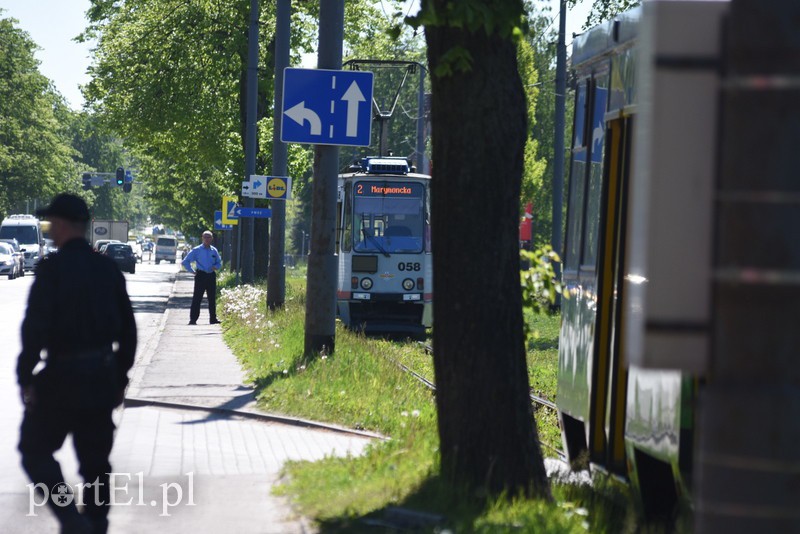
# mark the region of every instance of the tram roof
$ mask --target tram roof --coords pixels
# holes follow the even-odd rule
[[[600,24],[575,37],[573,41],[572,56],[571,60],[573,69],[579,69],[581,65],[606,54],[635,39],[638,35],[641,16],[641,6],[619,14],[614,19]]]
[[[379,181],[388,179],[397,180],[409,179],[422,180],[430,180],[432,176],[423,174],[415,173],[410,172],[406,174],[379,174],[360,172],[349,172],[347,173],[343,173],[339,175],[339,179],[354,178],[373,180]]]

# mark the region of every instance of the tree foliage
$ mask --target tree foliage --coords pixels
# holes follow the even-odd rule
[[[75,159],[83,171],[112,172],[119,166],[132,170],[138,175],[137,163],[132,160],[121,140],[109,132],[93,113],[84,111],[70,113],[69,130],[72,145],[76,152]],[[132,228],[145,225],[150,215],[149,205],[145,198],[144,184],[136,182],[133,186],[131,193],[124,193],[120,188],[106,186],[93,188],[83,194],[90,206],[94,218],[127,220]]]
[[[641,4],[641,0],[594,0],[593,5],[584,27],[586,30],[599,23],[610,19],[619,13],[626,11]]]
[[[245,85],[249,0],[128,0],[124,3],[105,0],[93,0],[89,12],[90,24],[82,38],[96,38],[98,42],[90,72],[93,78],[84,91],[90,107],[123,139],[140,165],[140,176],[148,185],[148,196],[154,209],[154,218],[190,233],[209,226],[223,194],[237,193],[244,174]],[[271,136],[267,137],[273,114],[275,3],[261,2],[259,39],[260,43],[257,119],[260,127],[257,172],[268,173],[272,147]],[[303,53],[312,52],[316,37],[317,3],[293,1],[291,44],[292,63],[297,65]],[[365,38],[378,9],[366,0],[346,2],[345,34],[351,44]],[[305,169],[290,169],[300,188]],[[291,161],[309,163],[305,157],[293,157]]]
[[[0,17],[0,215],[24,209],[26,200],[46,201],[57,192],[77,189],[77,167],[72,157],[77,154],[71,146],[68,128],[72,113],[46,77],[39,72],[34,53],[37,48],[26,32],[18,28],[14,19]]]
[[[533,200],[544,187],[544,178],[547,162],[540,153],[539,145],[540,141],[533,134],[537,121],[538,98],[540,93],[539,74],[536,63],[536,51],[527,40],[522,40],[517,43],[517,55],[520,75],[525,91],[527,107],[528,126],[529,134],[526,142],[524,156],[524,165],[520,203],[522,208],[525,203]]]
[[[548,244],[543,247],[533,251],[521,250],[521,258],[529,266],[521,272],[523,308],[535,314],[546,313],[552,305],[556,303],[557,296],[562,294],[562,286],[555,273],[555,264],[560,262],[560,258]],[[527,335],[531,336],[530,325],[526,323],[525,330]]]
[[[558,14],[553,12],[548,8],[542,8],[537,4],[531,4],[528,13],[531,31],[526,40],[533,52],[533,64],[536,70],[536,104],[531,122],[531,137],[535,142],[536,160],[543,164],[542,175],[534,187],[524,188],[522,201],[533,203],[533,237],[532,247],[536,249],[550,242],[552,229],[553,163],[555,155],[554,146],[555,81],[556,25]],[[567,120],[568,129],[572,122]]]

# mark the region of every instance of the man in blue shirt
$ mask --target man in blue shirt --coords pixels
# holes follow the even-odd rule
[[[203,293],[207,294],[210,319],[210,324],[219,324],[216,314],[216,271],[220,269],[222,265],[219,253],[216,248],[211,245],[213,241],[213,234],[209,231],[205,231],[202,236],[202,244],[192,249],[182,261],[182,265],[188,272],[195,273],[193,296],[190,311],[190,325],[195,325],[200,313],[200,309]],[[195,263],[195,268],[190,264]]]

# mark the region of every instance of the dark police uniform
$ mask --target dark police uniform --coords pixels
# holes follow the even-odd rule
[[[63,244],[56,253],[45,258],[38,264],[36,279],[31,288],[26,315],[22,327],[22,350],[16,367],[20,387],[34,386],[35,402],[26,406],[19,443],[23,466],[33,483],[43,483],[51,489],[65,478],[52,454],[61,447],[66,436],[71,433],[82,476],[86,483],[102,482],[96,500],[93,486],[84,490],[85,515],[100,533],[107,528],[108,507],[95,502],[109,503],[108,474],[111,470],[109,458],[113,443],[112,410],[121,402],[127,382],[127,373],[134,361],[137,339],[135,321],[124,278],[113,260],[94,252],[85,240],[78,238]],[[69,525],[83,522],[74,505],[58,506],[49,498],[49,504],[67,532]],[[32,372],[39,362],[42,349],[47,351],[46,365],[35,376]],[[46,208],[43,214],[60,215]]]

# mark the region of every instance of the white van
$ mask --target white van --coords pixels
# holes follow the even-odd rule
[[[33,270],[36,264],[43,256],[44,239],[42,234],[40,221],[34,215],[11,215],[4,220],[0,226],[0,239],[16,239],[24,256],[24,268],[27,270]]]
[[[174,264],[176,262],[178,239],[173,236],[159,236],[156,238],[155,255],[155,263],[158,264],[163,260]]]

